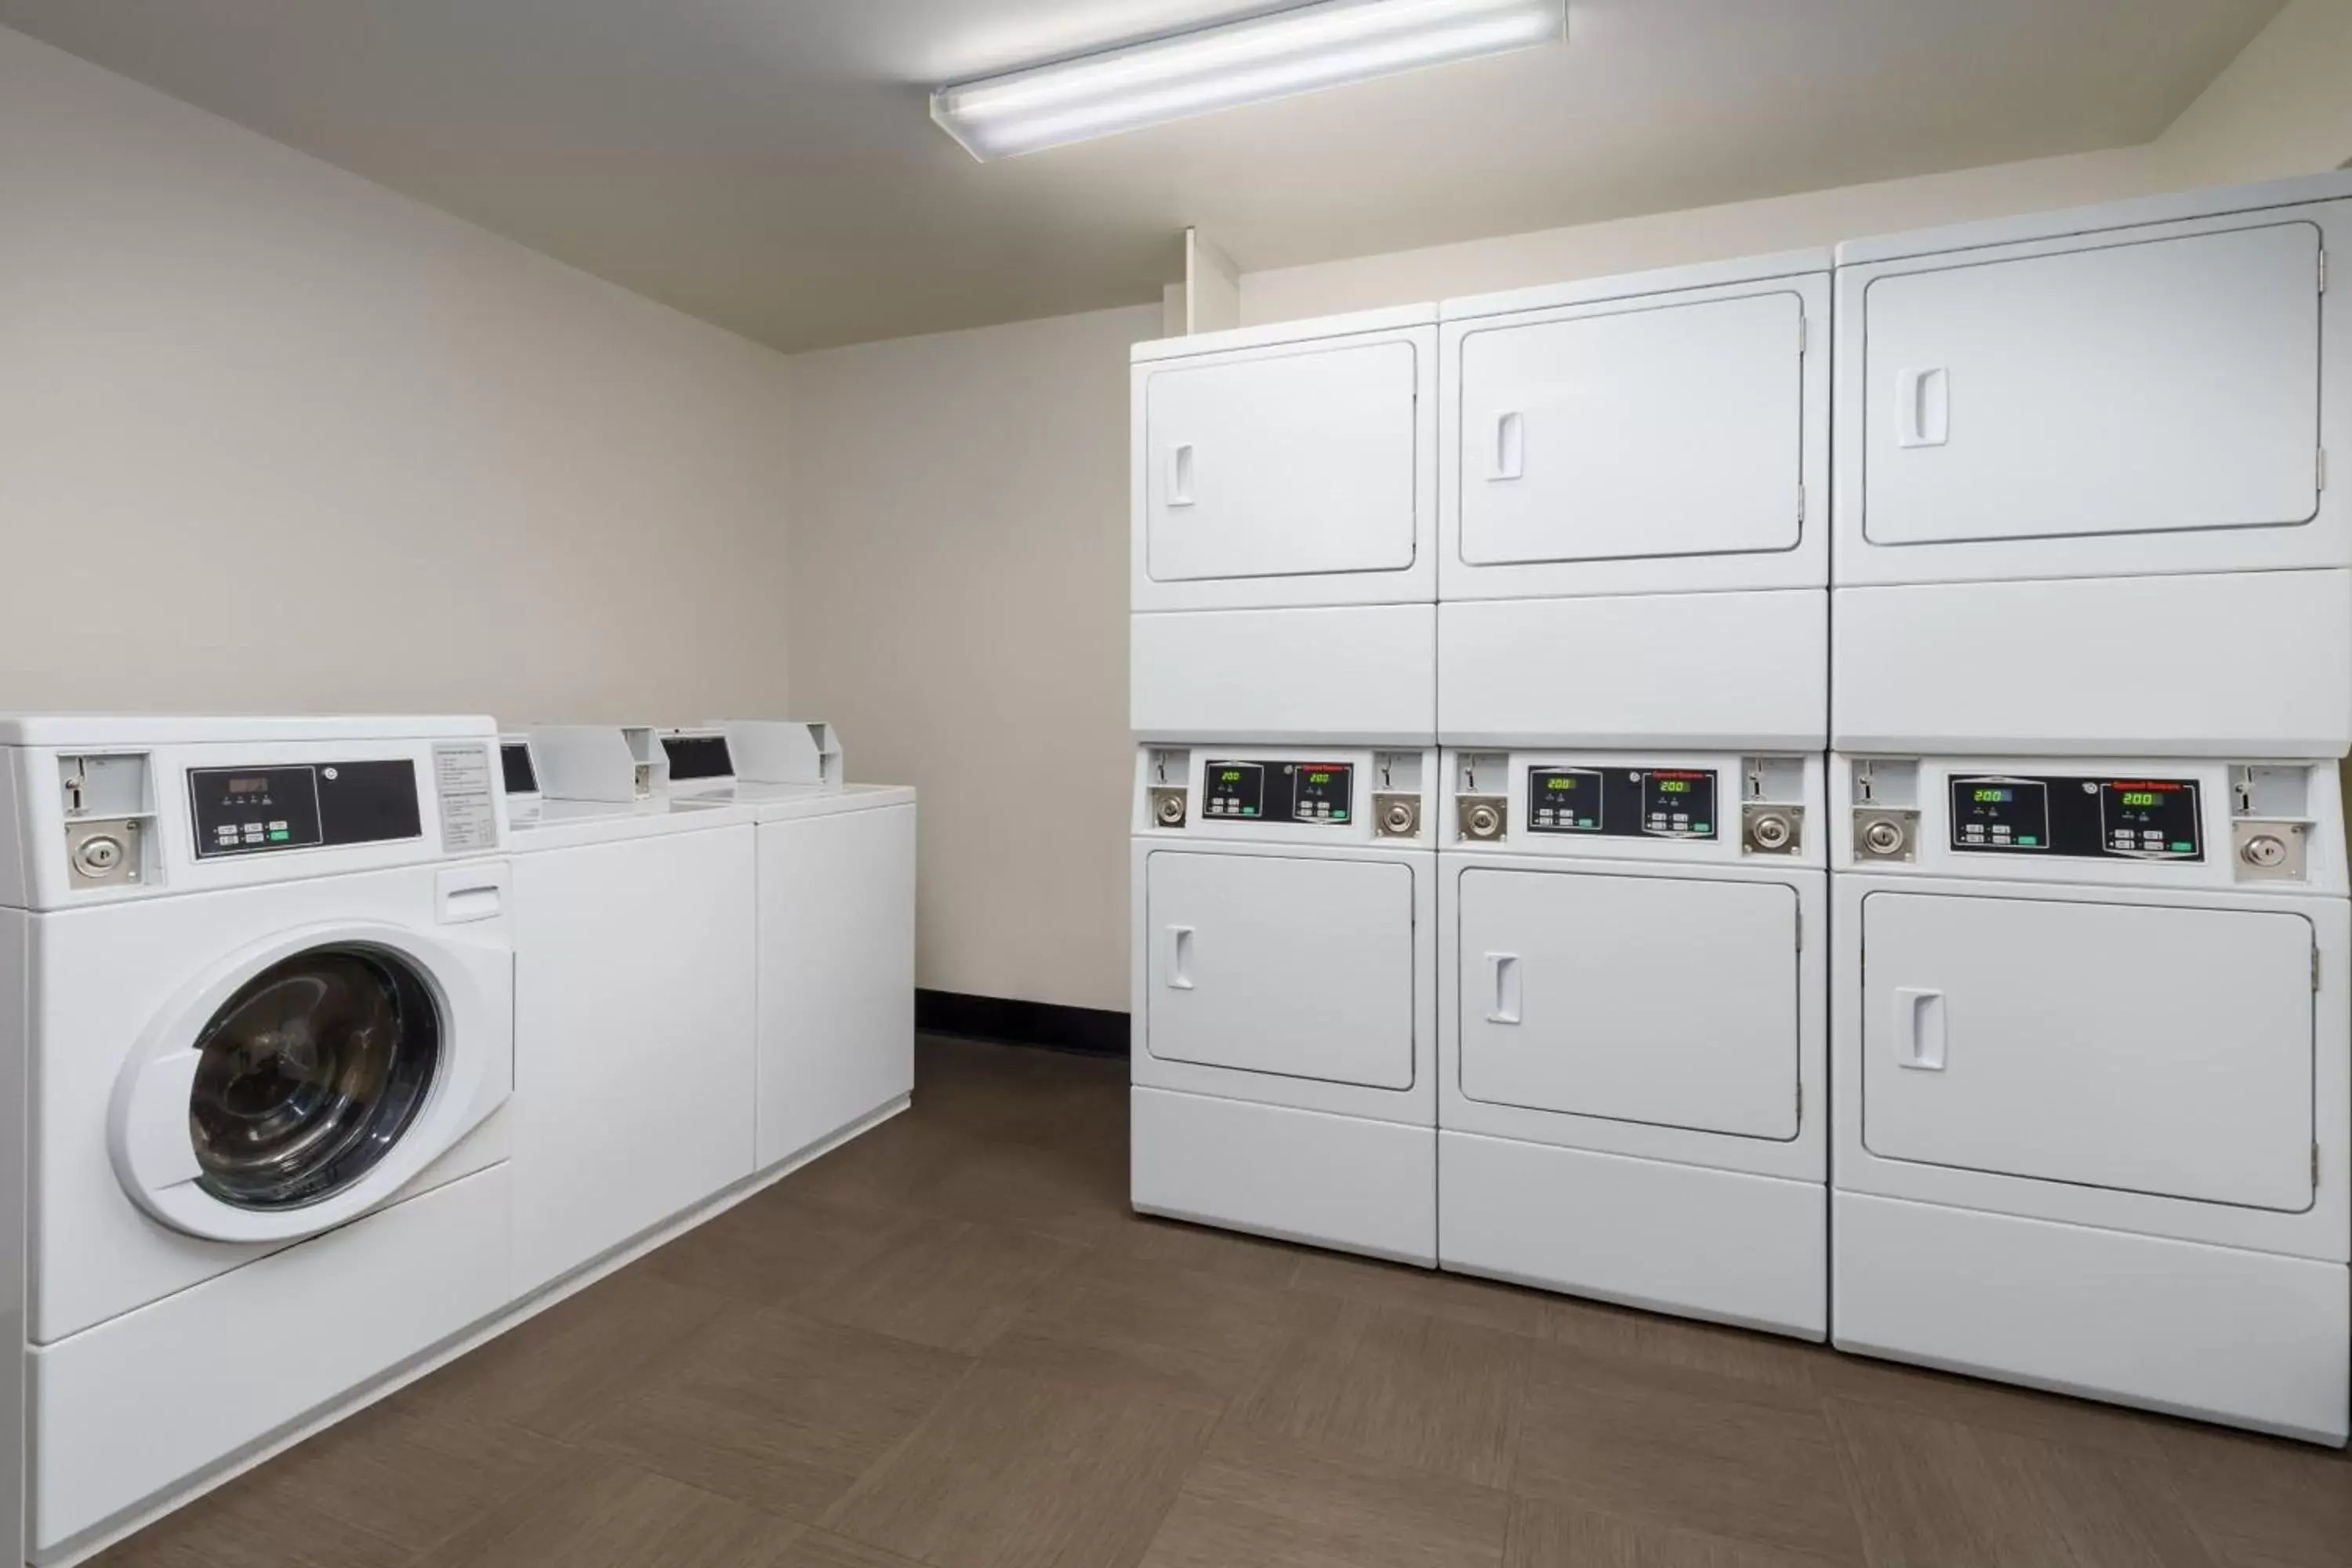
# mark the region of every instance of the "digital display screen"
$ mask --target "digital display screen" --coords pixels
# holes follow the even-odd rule
[[[1573,793],[1579,789],[1580,781],[1577,775],[1555,775],[1546,777],[1543,783],[1544,789],[1549,793]]]
[[[1657,786],[1661,794],[1672,795],[1689,794],[1692,788],[1691,781],[1685,779],[1662,779]]]
[[[1972,798],[1977,804],[2010,804],[2015,800],[2015,791],[2009,787],[1977,787],[1973,790]]]
[[[267,775],[240,777],[230,777],[226,784],[226,794],[235,796],[267,795],[271,782]]]
[[[2156,793],[2147,791],[2119,791],[2120,805],[2128,807],[2152,807],[2159,804],[2159,797]]]
[[[527,742],[509,742],[501,745],[501,762],[504,784],[509,795],[539,794],[532,759]]]
[[[1950,848],[1968,854],[2051,854],[2074,858],[2192,862],[2203,859],[2198,787],[2193,780],[2089,778],[2079,776],[1997,777],[1982,775],[1950,779]]]

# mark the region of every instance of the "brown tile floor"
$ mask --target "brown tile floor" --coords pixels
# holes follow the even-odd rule
[[[1759,1337],[1133,1217],[1126,1205],[1124,1065],[944,1040],[923,1042],[914,1110],[440,1373],[203,1500],[101,1559],[110,1568],[1814,1568],[1841,1563],[2003,1568],[2352,1568],[2352,1465],[2341,1456],[1871,1363]]]

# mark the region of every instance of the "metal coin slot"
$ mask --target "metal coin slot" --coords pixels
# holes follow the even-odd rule
[[[1743,812],[1743,847],[1747,852],[1758,854],[1792,854],[1801,848],[1801,808],[1772,805],[1748,805]]]
[[[1385,838],[1415,838],[1421,834],[1421,803],[1417,796],[1398,795],[1376,795],[1373,803],[1376,837]]]
[[[1457,799],[1457,832],[1460,838],[1466,840],[1493,841],[1502,838],[1507,826],[1507,803],[1502,799],[1488,797],[1462,797]]]
[[[1915,811],[1857,810],[1854,815],[1854,854],[1864,860],[1909,862],[1916,858],[1917,815]]]
[[[66,832],[70,881],[79,888],[135,884],[141,879],[140,822],[134,819],[82,820],[68,824]]]
[[[2308,826],[2301,822],[2242,821],[2231,824],[2236,878],[2240,881],[2299,881],[2306,877]]]

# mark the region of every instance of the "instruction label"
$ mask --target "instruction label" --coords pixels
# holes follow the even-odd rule
[[[495,850],[499,846],[496,805],[488,745],[444,744],[434,747],[435,781],[440,805],[441,840],[446,853]]]

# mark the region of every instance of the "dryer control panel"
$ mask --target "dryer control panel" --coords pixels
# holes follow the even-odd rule
[[[1948,779],[1950,847],[1958,853],[2042,855],[2140,859],[2202,860],[2204,855],[2199,783],[2192,778],[1986,774],[1955,774]]]
[[[1202,812],[1219,820],[1341,826],[1352,820],[1354,766],[1350,763],[1298,759],[1211,759],[1205,761]]]
[[[1606,768],[1532,766],[1527,772],[1527,829],[1537,834],[1596,835],[1624,837],[1711,838],[1717,835],[1717,773],[1712,769],[1654,767]]]

